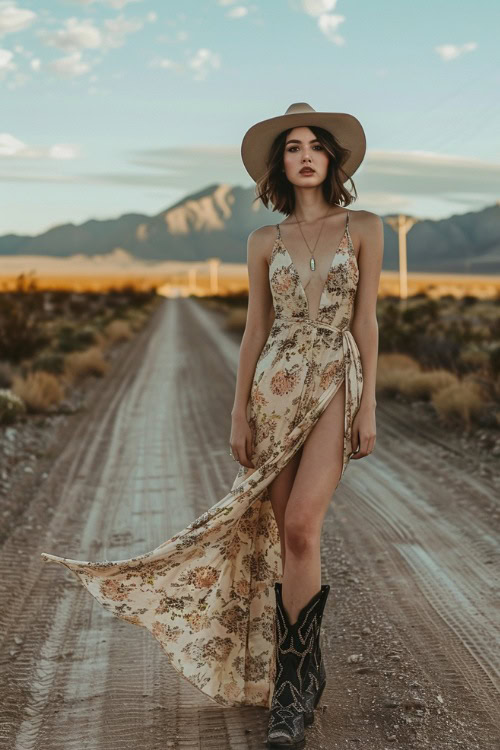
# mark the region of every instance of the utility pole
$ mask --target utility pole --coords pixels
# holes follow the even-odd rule
[[[413,225],[417,223],[418,219],[401,214],[384,219],[398,234],[399,258],[399,290],[400,300],[404,300],[405,304],[408,296],[407,271],[407,254],[406,235]]]
[[[212,258],[208,258],[207,263],[209,267],[210,289],[210,293],[213,295],[217,294],[219,290],[218,276],[219,274],[220,258],[216,257]]]
[[[188,269],[188,296],[192,294],[196,294],[197,290],[197,283],[196,279],[198,270],[196,267]]]

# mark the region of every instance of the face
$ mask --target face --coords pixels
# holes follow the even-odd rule
[[[329,161],[329,155],[317,139],[314,133],[306,126],[293,128],[288,135],[286,141],[283,159],[283,164],[287,178],[293,184],[299,187],[317,186],[321,184],[326,177]],[[300,173],[305,166],[315,170],[311,173]]]

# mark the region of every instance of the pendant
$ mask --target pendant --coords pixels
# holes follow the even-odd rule
[[[315,260],[312,256],[310,259],[310,267],[313,272],[315,269]]]

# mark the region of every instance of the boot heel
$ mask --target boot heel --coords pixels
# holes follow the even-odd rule
[[[326,683],[327,682],[323,682],[320,686],[314,702],[314,708],[317,708],[318,705],[324,690]]]

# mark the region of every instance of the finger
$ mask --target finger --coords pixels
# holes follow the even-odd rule
[[[352,432],[351,439],[351,448],[353,453],[356,454],[359,446],[359,432],[357,429]]]
[[[250,457],[251,457],[253,453],[252,448],[252,439],[251,435],[247,438],[246,445],[246,449],[247,455],[249,458],[249,468],[254,468],[253,462],[251,461]]]
[[[245,466],[248,465],[245,463],[247,460],[245,445],[240,443],[236,449],[236,455],[237,453],[239,463]]]

